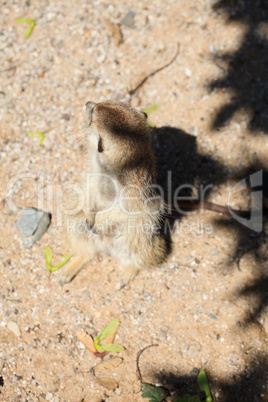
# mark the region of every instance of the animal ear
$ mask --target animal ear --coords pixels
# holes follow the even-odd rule
[[[102,138],[100,137],[99,136],[98,145],[98,152],[101,153],[102,153],[104,149],[103,146]]]
[[[147,114],[148,113],[142,112],[145,118],[146,120],[148,116]]]
[[[86,103],[86,109],[88,113],[89,118],[91,119],[94,106],[96,105],[96,103],[89,101]]]

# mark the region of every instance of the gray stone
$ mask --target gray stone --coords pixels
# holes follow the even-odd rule
[[[24,208],[19,217],[17,224],[18,229],[22,239],[23,246],[26,248],[31,248],[35,242],[39,240],[43,235],[46,231],[51,221],[51,214],[47,212],[41,211],[35,208],[29,207]]]
[[[121,21],[121,24],[123,24],[129,28],[134,29],[135,29],[135,25],[134,18],[136,14],[135,12],[131,11],[129,11],[126,15]]]

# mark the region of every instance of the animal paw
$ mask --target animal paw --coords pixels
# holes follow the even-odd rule
[[[60,285],[63,285],[70,282],[78,273],[83,267],[85,262],[85,260],[81,257],[76,257],[72,258],[70,262],[69,262],[58,271],[58,280]]]
[[[137,267],[133,266],[128,266],[123,268],[123,272],[121,278],[121,288],[123,288],[127,285],[135,278],[139,271],[139,270]]]

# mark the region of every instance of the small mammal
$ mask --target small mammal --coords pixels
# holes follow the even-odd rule
[[[68,210],[64,217],[66,234],[74,256],[59,272],[59,280],[61,284],[67,283],[91,260],[98,254],[104,252],[116,257],[120,262],[122,270],[122,281],[125,285],[142,269],[157,266],[165,260],[168,250],[168,243],[160,229],[165,207],[165,203],[154,187],[156,173],[154,158],[151,148],[151,130],[147,123],[145,114],[134,109],[128,105],[118,102],[107,102],[99,103],[87,102],[86,107],[89,119],[87,130],[87,146],[86,163],[82,185],[84,202],[81,208],[74,207],[75,202],[72,198],[64,200]]]
[[[62,285],[72,280],[82,268],[98,254],[105,253],[117,258],[122,268],[122,285],[130,282],[140,270],[157,266],[164,262],[169,250],[169,234],[164,234],[162,229],[164,221],[167,216],[166,211],[167,205],[157,191],[155,161],[151,148],[152,132],[146,121],[146,115],[142,112],[136,110],[126,104],[118,102],[105,102],[101,103],[87,102],[86,107],[89,119],[86,129],[86,157],[84,175],[82,183],[82,193],[64,199],[65,210],[64,225],[67,239],[73,253],[73,257],[58,273],[59,281]],[[234,210],[227,207],[208,202],[201,204],[197,201],[179,201],[179,207],[192,210],[202,208],[232,216],[232,212],[245,217],[250,215],[249,211]],[[80,197],[77,208],[77,195]],[[179,216],[174,210],[172,214]]]

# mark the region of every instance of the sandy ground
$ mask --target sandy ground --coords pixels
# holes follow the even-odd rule
[[[84,104],[89,100],[96,101],[119,98],[140,109],[158,103],[160,108],[148,117],[155,124],[154,147],[158,158],[159,180],[165,187],[171,170],[173,193],[179,184],[192,184],[196,189],[210,185],[205,195],[206,200],[225,205],[234,185],[254,172],[268,168],[267,152],[268,46],[267,8],[265,1],[220,1],[162,1],[119,2],[72,0],[64,2],[57,0],[21,1],[2,1],[0,12],[0,126],[1,130],[0,199],[1,216],[0,269],[1,291],[0,344],[0,399],[4,401],[142,401],[136,369],[136,357],[139,350],[153,343],[160,345],[144,351],[140,363],[143,381],[163,385],[180,394],[196,392],[196,375],[201,368],[206,369],[214,401],[268,401],[267,376],[267,284],[268,263],[267,235],[265,230],[258,233],[223,215],[201,211],[182,217],[174,223],[173,249],[166,263],[155,270],[142,272],[127,288],[118,290],[120,272],[117,262],[106,256],[86,267],[70,284],[60,287],[55,273],[49,274],[45,266],[44,249],[48,244],[53,250],[55,263],[67,250],[61,235],[60,203],[62,195],[81,174],[84,162],[80,152],[72,147],[86,119]],[[119,354],[125,361],[110,374],[120,385],[115,391],[109,391],[98,384],[91,370],[99,361],[78,340],[75,333],[82,329],[95,336],[115,317],[121,319],[116,341],[127,349]],[[52,212],[52,223],[47,233],[29,251],[23,248],[16,224],[20,209],[26,206],[33,206]],[[176,51],[177,42],[181,45],[179,54],[171,65],[148,79],[130,100],[129,93],[146,75],[171,60]],[[129,11],[135,12],[134,28],[121,24],[123,43],[119,44],[118,33],[109,23],[120,23]],[[249,208],[249,193],[238,192],[229,201],[234,208]],[[28,25],[15,22],[16,17],[36,19],[36,25],[28,40],[23,36]],[[36,131],[45,132],[44,144],[39,147],[39,138],[26,135]]]

